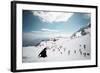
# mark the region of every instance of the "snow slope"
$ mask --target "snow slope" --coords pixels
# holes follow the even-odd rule
[[[53,38],[47,41],[41,41],[37,46],[33,46],[23,47],[23,55],[22,59],[24,63],[35,62],[41,62],[56,61],[69,61],[80,60],[84,60],[91,59],[91,35],[90,33],[91,29],[91,25],[89,24],[88,26],[81,28],[77,31],[70,37],[69,38],[67,37],[59,37]],[[48,57],[43,58],[38,56],[39,54],[44,48],[47,48],[46,52],[47,56]]]
[[[91,24],[88,24],[88,25],[84,27],[79,29],[79,30],[74,33],[73,34],[71,37],[72,38],[74,38],[86,35],[86,34],[90,34],[91,30]]]
[[[56,61],[67,61],[72,60],[70,61],[75,60],[86,60],[91,58],[90,51],[91,51],[91,47],[89,46],[91,46],[90,41],[91,43],[90,39],[91,41],[90,36],[90,34],[89,34],[82,36],[78,38],[71,39],[61,38],[59,40],[55,41],[43,41],[37,46],[36,47],[34,46],[23,47],[23,61],[24,63],[35,62],[41,62]],[[47,47],[47,56],[46,58],[42,58],[38,57],[39,53],[46,47]]]

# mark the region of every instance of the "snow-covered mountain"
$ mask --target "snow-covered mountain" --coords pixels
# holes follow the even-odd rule
[[[48,40],[47,41],[43,40],[35,46],[31,46],[23,47],[23,62],[27,63],[28,62],[40,62],[55,61],[61,61],[76,60],[86,60],[91,58],[91,40],[90,35],[91,37],[90,32],[91,26],[89,23],[89,25],[80,29],[73,34],[70,38],[66,37],[59,37],[51,38]],[[43,52],[44,48],[46,48],[45,52],[46,52],[47,57],[43,58],[38,56],[41,52],[42,50]]]
[[[79,30],[74,33],[73,34],[71,37],[72,38],[74,38],[86,35],[86,34],[90,34],[91,28],[91,24],[88,24],[88,25],[84,27],[79,29]]]

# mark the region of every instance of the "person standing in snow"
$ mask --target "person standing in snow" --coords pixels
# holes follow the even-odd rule
[[[46,47],[40,52],[39,57],[43,57],[43,58],[47,57],[47,48]]]
[[[70,50],[68,50],[68,55],[70,55]]]

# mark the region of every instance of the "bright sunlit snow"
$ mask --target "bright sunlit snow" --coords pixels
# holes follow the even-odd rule
[[[50,40],[51,41],[45,41],[41,42],[38,46],[33,46],[23,47],[23,62],[29,62],[27,63],[32,62],[40,62],[55,61],[65,61],[72,60],[70,61],[75,60],[84,60],[89,59],[91,58],[90,53],[91,53],[90,51],[91,49],[90,44],[91,40],[90,42],[91,38],[90,40],[90,34],[87,34],[87,35],[79,37],[80,38],[69,39],[71,38],[67,39],[69,38],[65,39],[67,38],[58,38],[57,42],[56,40],[55,42]],[[38,56],[39,54],[46,46],[47,48],[47,57],[43,58]],[[84,46],[85,44],[85,48]]]

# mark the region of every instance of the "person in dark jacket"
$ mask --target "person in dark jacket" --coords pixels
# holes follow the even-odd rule
[[[39,57],[43,57],[43,58],[47,57],[47,48],[45,48],[40,52]]]

